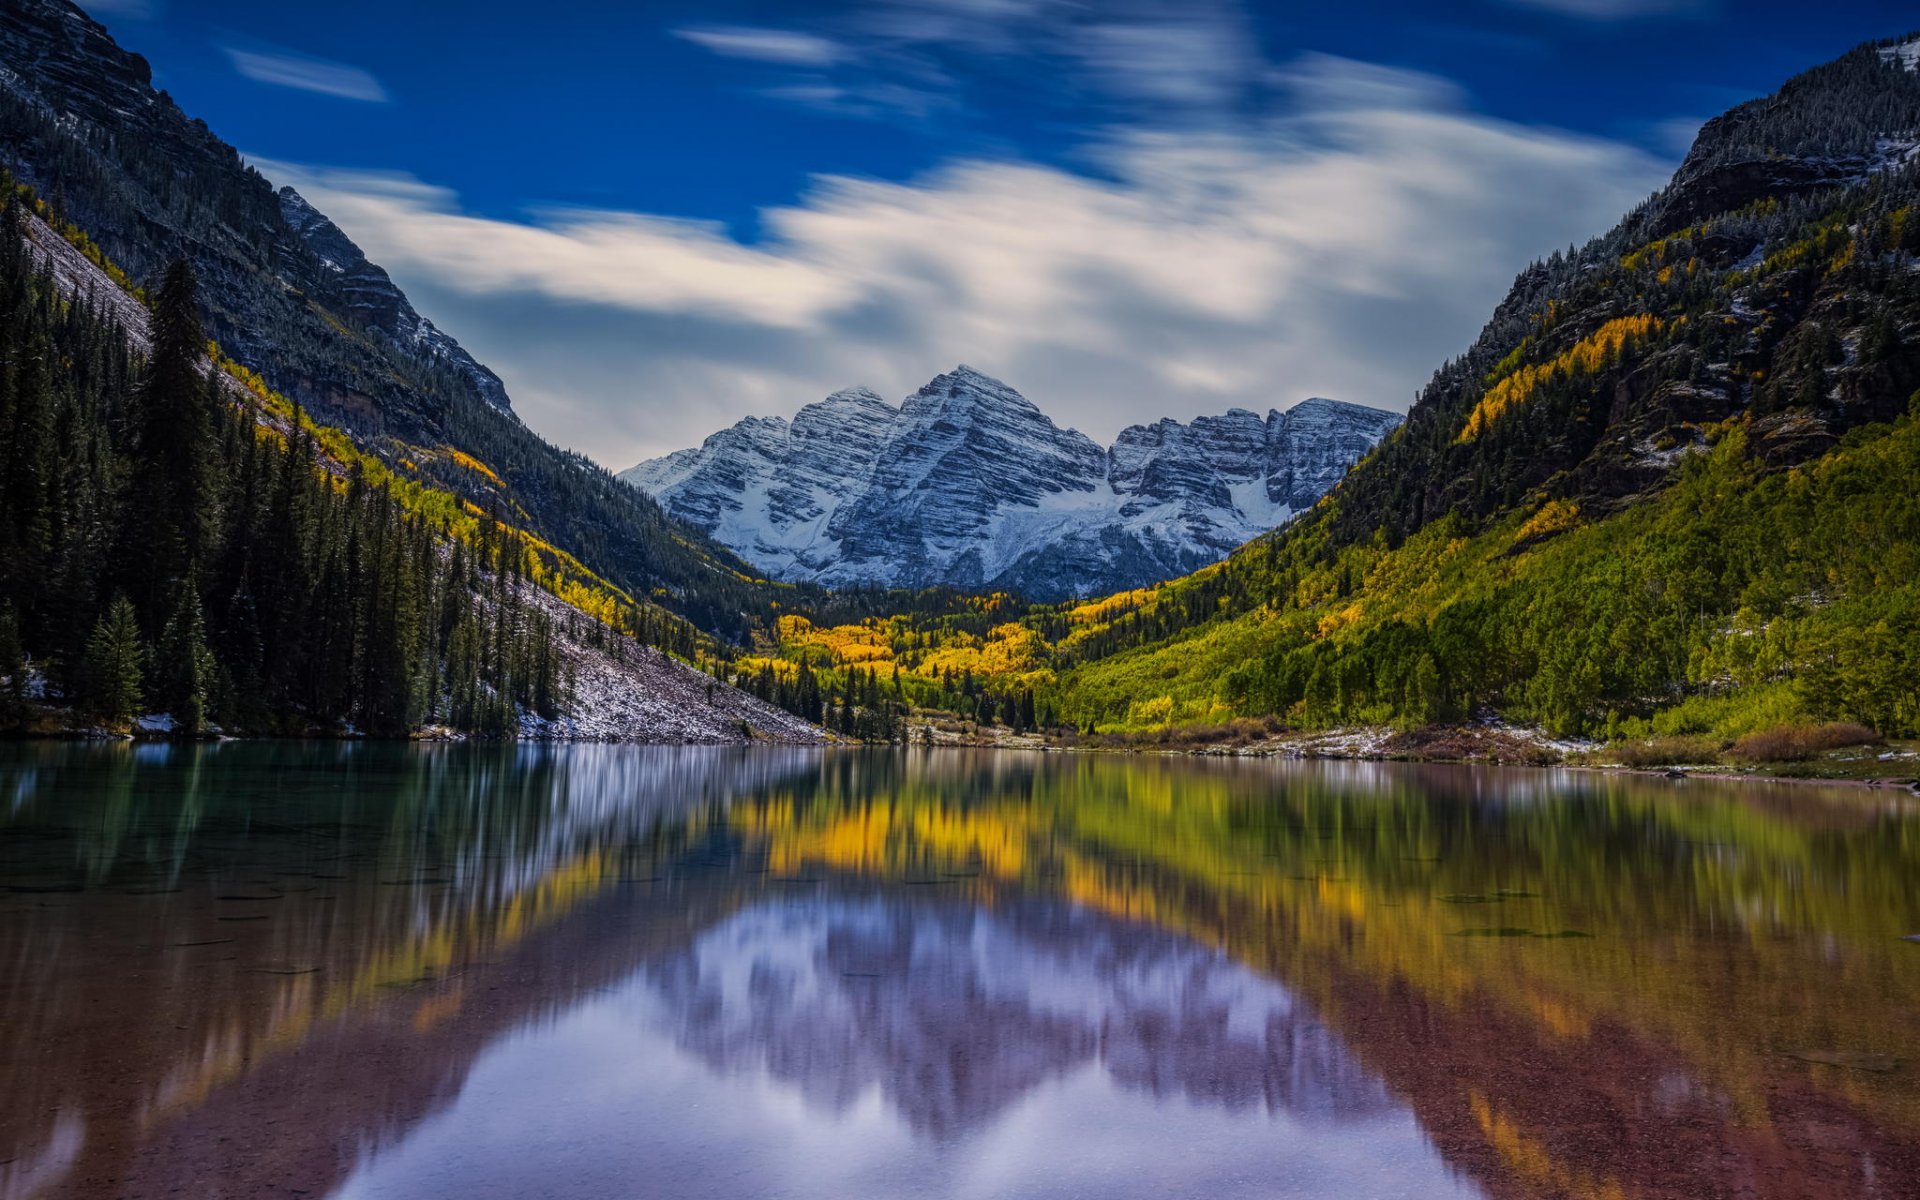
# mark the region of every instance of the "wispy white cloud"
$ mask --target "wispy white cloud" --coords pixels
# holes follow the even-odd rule
[[[851,81],[841,84],[820,78],[763,88],[761,94],[770,99],[799,105],[836,116],[870,119],[905,116],[921,119],[941,110],[955,107],[956,102],[951,90],[937,87],[907,85],[883,81]]]
[[[1705,123],[1702,117],[1679,115],[1652,123],[1647,129],[1650,143],[1677,157],[1684,157],[1691,149]]]
[[[785,67],[812,67],[820,77],[781,81],[760,91],[765,96],[859,116],[890,112],[915,117],[963,106],[957,85],[941,64],[967,59],[1027,60],[1041,89],[1062,88],[1145,110],[1178,110],[1183,120],[1201,112],[1240,109],[1261,90],[1268,67],[1242,0],[1110,0],[1096,5],[1074,0],[858,0],[811,31],[727,27],[682,29],[677,33],[714,51]],[[828,87],[860,100],[822,103]]]
[[[1089,148],[1102,168],[1098,179],[1021,161],[962,160],[908,184],[825,177],[796,205],[763,213],[764,241],[742,244],[717,227],[640,214],[564,211],[509,222],[463,213],[457,196],[411,179],[261,164],[270,176],[296,185],[392,271],[425,310],[504,376],[530,425],[615,467],[686,444],[749,412],[782,412],[856,382],[898,398],[961,360],[1003,376],[1059,418],[1102,438],[1129,422],[1242,406],[1284,406],[1313,393],[1402,408],[1439,362],[1463,349],[1527,259],[1600,231],[1657,185],[1664,168],[1643,151],[1618,143],[1496,121],[1464,110],[1440,80],[1319,57],[1280,69],[1293,108],[1276,121],[1210,131],[1130,132]]]
[[[732,26],[703,26],[675,29],[674,35],[721,56],[792,66],[824,67],[843,61],[851,55],[848,48],[832,39],[805,32],[769,28]]]
[[[1098,85],[1109,93],[1150,102],[1200,107],[1233,106],[1249,83],[1259,77],[1261,65],[1251,33],[1227,14],[1196,7],[1191,15],[1164,19],[1097,22],[1074,29],[1071,40],[1072,51]]]
[[[362,68],[287,52],[270,52],[225,46],[225,52],[240,75],[258,82],[363,102],[386,103],[390,98],[379,80]]]

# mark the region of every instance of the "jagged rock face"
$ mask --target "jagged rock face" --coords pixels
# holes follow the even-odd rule
[[[864,582],[920,584],[946,582],[969,588],[991,585],[1003,575],[1011,551],[1025,548],[1026,537],[996,527],[998,517],[1074,509],[1076,501],[1095,496],[1105,470],[1101,448],[1077,431],[1059,429],[1026,399],[1002,383],[964,367],[937,378],[907,400],[889,430],[890,437],[863,489],[831,519],[827,533],[839,546],[838,563],[823,575]]]
[[[446,365],[466,378],[482,398],[500,409],[509,409],[510,401],[502,380],[416,310],[384,269],[372,263],[342,230],[290,187],[282,187],[278,194],[281,212],[288,227],[317,258],[321,268],[335,276],[334,293],[359,327],[382,335],[400,352]]]
[[[791,423],[779,418],[750,418],[712,436],[701,446],[638,465],[621,477],[652,496],[673,495],[675,516],[710,532],[725,545],[745,547],[744,557],[764,569],[801,578],[826,567],[833,561],[825,525],[871,474],[897,412],[871,391],[855,388],[802,408]]]
[[[1263,418],[1249,411],[1127,428],[1106,451],[1076,430],[1062,430],[1016,390],[964,365],[934,380],[895,409],[865,388],[843,392],[802,410],[790,425],[777,418],[749,418],[690,449],[638,465],[620,478],[654,496],[669,510],[776,577],[846,585],[1005,587],[1041,600],[1108,592],[1167,579],[1207,565],[1309,507],[1401,419],[1395,414],[1318,398]]]
[[[380,406],[385,424],[423,441],[441,419],[442,398],[422,394],[416,377],[443,366],[470,384],[475,395],[502,411],[509,407],[501,381],[415,311],[399,289],[332,223],[287,188],[278,193],[203,123],[187,117],[165,93],[154,91],[147,60],[118,46],[103,27],[65,0],[9,0],[0,13],[0,163],[60,202],[64,216],[86,229],[137,279],[150,279],[176,254],[186,253],[199,271],[211,332],[234,357],[257,367],[272,362],[279,382],[325,416],[330,398],[361,390]],[[388,344],[386,362],[340,364],[355,355],[331,344],[339,337],[310,304]],[[62,137],[79,139],[87,148],[82,156],[56,142]],[[289,353],[296,343],[307,357]]]

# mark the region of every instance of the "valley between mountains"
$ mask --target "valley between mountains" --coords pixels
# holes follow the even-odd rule
[[[783,417],[756,417],[618,475],[545,441],[515,415],[506,385],[415,307],[331,219],[257,170],[154,86],[148,65],[65,0],[20,0],[0,10],[0,166],[8,173],[0,310],[0,725],[19,732],[546,737],[714,741],[1013,739],[1076,745],[1335,745],[1333,731],[1369,730],[1362,752],[1724,765],[1779,761],[1909,777],[1920,712],[1920,90],[1912,37],[1867,44],[1707,123],[1669,185],[1590,242],[1524,267],[1480,334],[1402,414],[1331,400],[1130,427],[1103,448],[987,372],[961,365],[899,402],[853,387]]]

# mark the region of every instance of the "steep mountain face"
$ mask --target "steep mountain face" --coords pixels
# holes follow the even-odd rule
[[[259,458],[228,452],[217,438],[223,460],[212,474],[227,491],[207,506],[223,524],[222,550],[196,579],[205,595],[196,600],[211,679],[201,676],[197,708],[229,734],[310,732],[343,718],[376,735],[402,734],[424,721],[534,739],[692,743],[822,743],[821,730],[652,647],[615,638],[546,589],[456,573],[396,580],[395,558],[374,551],[361,558],[360,578],[380,581],[357,594],[341,586],[344,540],[315,536],[326,520],[304,523],[293,515],[309,504],[336,504],[352,518],[352,503],[306,468],[264,483]],[[57,377],[15,376],[0,417],[0,446],[36,445],[36,453],[0,464],[0,607],[13,654],[38,664],[25,688],[50,708],[0,705],[0,731],[95,725],[87,649],[75,646],[112,591],[141,593],[136,543],[153,535],[141,522],[155,498],[141,486],[149,451],[135,438],[111,434],[125,417],[100,418],[100,407],[138,393],[143,405],[157,402],[147,382],[129,379],[130,364],[155,353],[155,316],[79,248],[36,216],[22,216],[19,245],[0,244],[0,304],[18,304],[40,275],[52,286],[29,306],[73,305],[60,319],[67,345],[24,340],[18,314],[0,321],[0,361],[60,362]],[[454,697],[471,694],[460,665],[447,622],[492,625],[510,592],[508,626],[530,631],[488,660],[559,664],[547,678],[568,680],[564,692],[495,716]],[[147,729],[181,729],[177,644],[164,637],[144,660],[142,703],[166,715],[147,718]],[[237,428],[257,421],[278,433],[286,429],[237,378],[215,372]],[[328,635],[363,610],[377,615],[362,628],[387,632],[355,639]],[[283,499],[278,519],[261,520],[246,498],[267,492]],[[33,466],[42,458],[60,462],[58,489]],[[436,597],[422,612],[391,600],[425,592]],[[424,672],[433,681],[424,695],[397,701]],[[379,542],[378,531],[362,521],[351,540]],[[181,458],[169,447],[155,453],[176,476]],[[542,694],[495,674],[507,694]],[[0,657],[0,675],[24,666],[20,658]],[[58,445],[47,414],[59,396]],[[333,460],[322,471],[345,474],[349,465]],[[411,620],[414,662],[404,649]],[[91,359],[113,366],[74,370]]]
[[[810,549],[824,540],[826,523],[855,492],[876,463],[897,411],[874,393],[856,387],[800,409],[791,423],[779,418],[750,418],[712,436],[698,449],[685,450],[635,466],[620,478],[653,496],[674,495],[674,515],[710,533],[725,545],[756,547],[755,565],[765,565],[763,557],[816,570],[827,564],[809,559]]]
[[[842,392],[801,410],[791,424],[777,418],[749,418],[710,437],[702,446],[637,465],[620,478],[656,497],[671,512],[775,576],[833,584],[1011,589],[1041,600],[1137,587],[1204,566],[1311,506],[1400,419],[1399,415],[1318,398],[1263,418],[1249,411],[1127,428],[1105,451],[1078,431],[1060,429],[1019,392],[965,365],[928,383],[896,409],[865,388]]]
[[[177,255],[189,257],[199,275],[209,331],[227,354],[394,467],[491,511],[500,510],[634,594],[652,594],[715,632],[738,637],[770,598],[731,554],[667,519],[654,504],[589,461],[547,444],[517,421],[501,381],[414,309],[398,288],[330,221],[290,189],[277,190],[207,128],[154,89],[146,60],[117,46],[106,30],[67,0],[11,0],[0,8],[0,166],[53,202],[61,216],[88,232],[137,283],[149,283]]]
[[[1819,453],[1849,427],[1902,412],[1909,388],[1850,353],[1827,357],[1825,341],[1864,332],[1851,291],[1812,267],[1851,239],[1848,224],[1838,224],[1850,198],[1910,185],[1920,141],[1920,77],[1901,54],[1905,42],[1860,48],[1708,123],[1671,184],[1611,230],[1572,254],[1558,254],[1524,272],[1473,348],[1438,372],[1409,416],[1406,430],[1344,487],[1336,526],[1342,540],[1368,537],[1383,527],[1396,540],[1451,512],[1478,520],[1513,505],[1542,485],[1593,514],[1613,510],[1662,485],[1715,421],[1749,414],[1771,459],[1786,464]]]
[[[331,290],[357,327],[379,335],[397,352],[447,366],[468,383],[480,398],[500,409],[510,409],[510,400],[500,378],[475,360],[457,342],[416,311],[385,270],[367,260],[363,252],[336,225],[289,186],[278,191],[282,219],[317,258],[321,267],[334,275]]]
[[[1339,484],[1328,504],[1213,571],[1175,583],[1097,632],[1079,631],[1061,703],[1081,721],[1141,723],[1146,714],[1288,713],[1310,723],[1460,718],[1494,709],[1570,732],[1738,734],[1785,720],[1864,722],[1890,735],[1920,728],[1920,587],[1913,583],[1920,527],[1910,468],[1920,439],[1920,38],[1869,44],[1709,123],[1672,183],[1606,235],[1526,269],[1473,347],[1438,371],[1402,427]]]

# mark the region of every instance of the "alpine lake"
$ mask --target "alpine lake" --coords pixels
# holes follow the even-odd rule
[[[339,743],[0,745],[0,1197],[743,1198],[1307,1197],[1329,1200],[1917,1197],[1920,1177],[1920,800],[1870,789],[1437,766],[1001,752]]]

